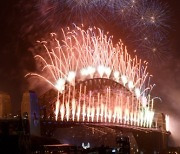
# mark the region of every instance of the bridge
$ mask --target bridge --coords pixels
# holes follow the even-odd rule
[[[168,137],[171,134],[166,130],[165,119],[165,115],[161,113],[155,113],[153,122],[151,128],[134,125],[130,123],[119,123],[119,124],[111,122],[103,122],[81,121],[83,120],[77,121],[72,119],[66,120],[65,118],[62,122],[60,117],[56,120],[54,111],[55,107],[52,102],[56,96],[56,91],[50,90],[43,95],[38,98],[35,93],[31,91],[24,93],[23,97],[25,101],[29,100],[28,104],[35,105],[30,108],[34,110],[25,111],[23,112],[27,113],[27,118],[28,118],[30,122],[30,130],[32,134],[44,136],[57,138],[61,141],[67,141],[64,143],[69,143],[74,144],[80,146],[84,142],[91,142],[92,146],[101,146],[102,142],[104,145],[109,145],[113,146],[116,145],[116,137],[119,136],[124,135],[129,137],[131,145],[134,145],[134,150],[141,149],[148,149],[149,144],[153,145],[157,151],[161,151],[162,149],[166,149],[167,145]],[[103,142],[101,138],[104,138]],[[22,108],[22,113],[24,109]],[[22,106],[23,108],[23,104],[22,102]],[[22,116],[26,115],[22,114]]]
[[[128,136],[130,140],[131,146],[134,145],[133,149],[148,149],[148,144],[151,144],[157,151],[161,151],[162,149],[166,149],[168,137],[171,134],[166,130],[165,123],[165,116],[160,113],[156,113],[154,119],[153,123],[151,128],[133,125],[129,122],[130,123],[120,123],[118,124],[113,122],[104,122],[78,121],[70,119],[69,121],[65,120],[61,121],[60,117],[56,121],[55,117],[54,110],[55,109],[53,103],[49,103],[57,96],[55,90],[48,90],[43,96],[37,97],[36,93],[32,91],[28,91],[23,94],[21,113],[22,118],[15,116],[7,117],[1,118],[0,123],[1,128],[5,128],[4,124],[8,125],[8,123],[17,130],[19,129],[23,129],[26,135],[24,140],[26,140],[28,134],[30,135],[43,136],[57,138],[62,142],[67,141],[72,144],[80,146],[83,143],[91,142],[91,146],[101,146],[101,144],[114,146],[116,143],[116,138],[123,135]]]

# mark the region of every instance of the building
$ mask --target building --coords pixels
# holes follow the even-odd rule
[[[11,108],[12,110],[11,105],[11,100],[9,94],[8,94],[4,92],[0,92],[0,118],[4,118],[9,116],[11,113]]]

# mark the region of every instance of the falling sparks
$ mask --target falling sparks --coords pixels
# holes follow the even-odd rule
[[[169,115],[166,115],[165,117],[166,127],[166,131],[170,131],[170,120]]]
[[[35,73],[30,73],[25,76],[35,76],[41,78],[52,86],[57,92],[57,101],[55,101],[55,114],[56,120],[65,121],[93,122],[112,123],[137,126],[142,127],[152,127],[153,118],[154,118],[153,102],[150,96],[150,91],[152,90],[152,86],[147,84],[146,80],[149,80],[149,75],[147,71],[147,66],[143,66],[137,57],[133,58],[128,54],[126,48],[120,40],[115,46],[112,41],[112,37],[104,34],[102,30],[95,27],[84,30],[79,27],[75,26],[74,31],[69,28],[62,30],[64,38],[60,43],[52,33],[54,40],[53,47],[45,43],[43,43],[46,53],[46,55],[36,55],[35,58],[43,63],[43,67],[42,72],[46,69],[48,73],[48,77]]]

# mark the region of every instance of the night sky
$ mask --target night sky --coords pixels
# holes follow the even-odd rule
[[[0,60],[0,91],[6,92],[10,94],[12,102],[14,114],[20,112],[20,105],[22,97],[22,93],[26,90],[31,89],[37,91],[40,96],[40,91],[37,87],[37,82],[32,84],[23,76],[28,72],[35,71],[35,64],[32,53],[34,44],[36,40],[48,34],[53,31],[53,28],[47,25],[54,21],[48,20],[48,23],[40,22],[38,21],[40,20],[38,10],[39,9],[35,4],[35,0],[29,0],[28,2],[24,0],[5,0],[0,2]],[[180,115],[180,44],[179,46],[180,40],[180,0],[168,0],[167,3],[169,7],[170,13],[170,26],[168,38],[170,46],[170,54],[167,56],[171,57],[167,59],[157,67],[155,66],[150,66],[149,70],[152,75],[153,73],[153,81],[156,85],[153,94],[161,97],[162,101],[163,102],[156,105],[159,110],[166,113],[170,115],[172,121],[171,125],[173,134],[171,135],[174,136],[174,132],[177,132],[175,139],[176,143],[180,146],[180,134],[178,137],[180,126],[180,121],[179,123]],[[111,32],[117,39],[120,36],[115,32],[119,30],[117,29],[111,30],[111,24],[105,24],[106,29]]]

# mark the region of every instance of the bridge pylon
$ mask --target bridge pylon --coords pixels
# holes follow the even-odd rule
[[[40,116],[39,111],[38,98],[35,92],[33,91],[28,91],[24,92],[21,105],[21,115],[23,119],[28,118],[29,122],[30,129],[30,133],[31,135],[40,136]]]

